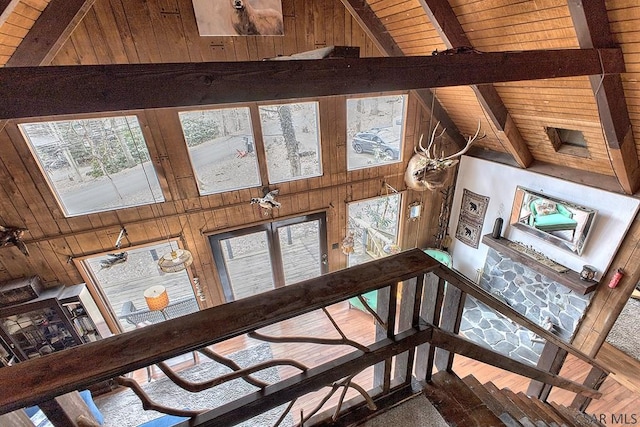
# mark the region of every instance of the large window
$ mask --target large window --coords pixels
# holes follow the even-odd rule
[[[320,148],[318,108],[318,102],[305,102],[301,103],[259,106],[259,110],[266,155],[269,183],[277,183],[322,175]]]
[[[19,124],[20,128],[67,216],[72,216],[165,201],[136,116],[112,117]]]
[[[159,258],[175,249],[177,244],[173,242],[163,242],[142,247],[124,249],[113,253],[106,253],[88,257],[82,261],[85,271],[89,274],[90,280],[105,302],[106,308],[111,311],[112,317],[118,319],[121,331],[129,331],[136,328],[136,324],[144,319],[153,322],[159,319],[169,318],[190,313],[198,307],[187,271],[168,273],[162,272],[158,266]],[[164,316],[157,315],[147,319],[142,315],[136,316],[136,313],[149,311],[143,293],[148,287],[161,285],[166,288],[170,305]]]
[[[347,99],[347,168],[351,170],[375,166],[388,163],[400,162],[403,147],[404,123],[406,95],[394,95],[362,98]]]
[[[400,194],[392,194],[362,201],[348,203],[348,230],[354,235],[354,251],[349,254],[348,266],[356,265],[389,255],[399,251],[398,240],[399,210],[400,204]]]
[[[249,108],[244,107],[200,111],[180,112],[179,117],[191,159],[192,166],[196,175],[199,191],[203,195],[257,186],[261,185]]]

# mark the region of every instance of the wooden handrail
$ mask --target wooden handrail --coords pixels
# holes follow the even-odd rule
[[[409,279],[437,268],[438,262],[418,249],[380,259],[374,263],[368,263],[274,290],[268,293],[257,295],[112,337],[53,353],[49,355],[0,369],[0,385],[11,390],[0,390],[0,414],[36,403],[40,401],[136,370],[175,356],[240,335],[262,327],[324,307],[362,293],[381,288],[393,282]]]
[[[390,297],[378,302],[380,307],[387,306],[390,318],[395,319],[396,294],[393,290],[398,282],[416,278],[413,282],[419,292],[402,303],[401,315],[409,316],[411,327],[396,335],[393,323],[380,339],[366,348],[357,348],[349,354],[267,387],[256,393],[196,417],[194,425],[216,423],[220,420],[242,420],[250,413],[256,413],[323,386],[327,379],[337,379],[384,360],[389,366],[389,372],[385,372],[384,393],[391,393],[389,375],[392,357],[426,343],[450,351],[473,356],[482,361],[493,360],[498,367],[591,397],[598,397],[597,391],[510,359],[439,328],[436,315],[433,325],[426,325],[417,315],[423,295],[422,276],[432,272],[450,284],[482,301],[490,307],[532,330],[557,345],[579,356],[579,352],[508,307],[504,306],[464,277],[441,264],[420,250],[415,249],[272,291],[101,340],[0,369],[0,385],[11,390],[0,390],[0,414],[50,399],[54,397],[140,368],[298,316],[373,290],[391,287]],[[422,304],[437,304],[437,298]],[[593,366],[600,366],[584,355]]]
[[[434,273],[443,278],[453,285],[457,287],[467,294],[472,296],[499,313],[532,331],[548,341],[563,349],[604,372],[609,373],[611,372],[595,360],[559,338],[507,305],[500,301],[459,273],[452,270],[444,265],[440,265]]]

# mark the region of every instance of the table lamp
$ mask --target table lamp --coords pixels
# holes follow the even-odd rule
[[[165,287],[161,285],[156,285],[146,289],[144,292],[144,295],[148,308],[153,311],[160,311],[165,319],[168,319],[168,315],[166,314],[165,309],[169,303],[169,298]]]

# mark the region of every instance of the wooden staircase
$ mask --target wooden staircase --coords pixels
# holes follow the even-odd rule
[[[587,415],[572,408],[565,407],[552,402],[548,403],[528,396],[523,393],[515,393],[508,389],[499,389],[491,382],[483,385],[474,377],[470,375],[461,379],[453,373],[442,371],[433,375],[431,381],[425,385],[423,393],[434,406],[450,426],[480,427],[495,426],[520,427],[558,427],[562,426],[573,427],[603,427],[601,424]]]

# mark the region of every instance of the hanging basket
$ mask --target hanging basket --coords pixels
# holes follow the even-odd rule
[[[159,259],[158,264],[160,269],[164,272],[170,273],[182,271],[192,264],[193,260],[192,254],[187,250],[180,249],[176,249],[164,255]]]

